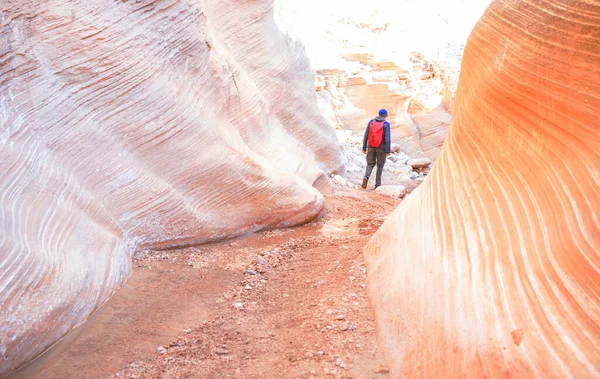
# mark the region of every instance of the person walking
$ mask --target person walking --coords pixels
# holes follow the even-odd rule
[[[366,155],[367,165],[366,171],[362,183],[362,188],[366,189],[369,178],[376,164],[377,166],[376,181],[375,188],[381,186],[381,181],[383,169],[387,156],[390,156],[391,150],[390,124],[386,120],[388,113],[386,109],[381,109],[377,118],[369,121],[364,136],[362,150]]]

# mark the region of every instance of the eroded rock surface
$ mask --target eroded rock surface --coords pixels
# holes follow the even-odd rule
[[[600,3],[571,1],[535,2],[510,0],[493,2],[473,32],[466,47],[448,139],[432,173],[424,183],[405,200],[369,243],[365,250],[369,290],[377,320],[379,340],[389,362],[392,377],[598,377],[600,373],[600,271],[600,224],[597,213],[600,208],[600,128]]]
[[[0,375],[9,372],[40,353],[81,322],[119,287],[130,271],[133,250],[172,247],[198,243],[275,226],[297,224],[313,219],[322,209],[323,197],[311,184],[327,187],[325,175],[336,171],[342,164],[334,130],[318,112],[314,93],[313,74],[301,47],[280,32],[273,19],[272,2],[202,1],[109,1],[105,0],[41,1],[4,0],[0,5],[0,201]]]
[[[446,137],[463,48],[470,31],[490,0],[399,1],[381,0],[362,2],[305,0],[301,2],[286,0],[278,0],[280,23],[293,35],[305,41],[311,62],[317,73],[315,87],[321,111],[338,128],[363,133],[368,121],[377,115],[378,109],[387,108],[392,129],[392,140],[398,143],[406,154],[416,157],[428,157],[434,162]]]

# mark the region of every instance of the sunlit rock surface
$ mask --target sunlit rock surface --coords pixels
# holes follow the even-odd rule
[[[600,219],[600,127],[600,2],[568,1],[536,2],[495,0],[476,27],[466,47],[448,139],[431,175],[395,212],[365,248],[369,292],[376,315],[379,340],[394,378],[519,377],[587,378],[600,376]]]
[[[131,253],[138,249],[174,247],[242,234],[267,227],[303,223],[315,217],[322,209],[324,198],[314,186],[327,187],[326,175],[342,166],[335,131],[319,113],[314,92],[314,75],[300,46],[281,33],[274,21],[272,2],[166,0],[122,1],[93,0],[65,1],[2,0],[0,10],[0,376],[36,356],[84,319],[116,290],[131,270]]]
[[[416,157],[426,157],[435,160],[446,137],[463,48],[470,31],[491,0],[379,0],[356,2],[336,0],[307,0],[303,1],[277,0],[277,21],[293,36],[305,42],[312,65],[318,74],[315,86],[320,107],[324,115],[338,128],[362,133],[368,121],[377,115],[378,109],[385,108],[389,111],[393,140],[398,143],[406,154]]]

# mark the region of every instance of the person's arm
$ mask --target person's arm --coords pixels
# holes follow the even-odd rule
[[[386,153],[389,154],[391,153],[391,127],[389,123],[387,121],[385,124],[385,131],[384,136],[386,149]]]
[[[369,122],[366,129],[364,136],[363,141],[362,151],[365,152],[367,148],[367,145],[368,137],[370,129],[370,125],[371,121],[369,121]]]

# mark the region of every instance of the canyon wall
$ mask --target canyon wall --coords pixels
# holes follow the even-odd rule
[[[177,247],[242,234],[269,227],[292,225],[312,220],[323,208],[323,197],[315,187],[327,190],[327,175],[343,167],[335,133],[319,112],[314,93],[314,76],[301,46],[279,31],[273,18],[273,1],[153,0],[121,1],[95,0],[3,0],[0,9],[0,376],[38,355],[74,327],[81,323],[121,285],[131,271],[131,254],[137,250]]]
[[[491,0],[408,0],[404,1],[378,0],[362,2],[306,0],[301,2],[290,0],[276,0],[276,19],[291,35],[305,43],[307,51],[317,75],[316,88],[319,105],[324,115],[339,129],[352,130],[359,134],[363,133],[368,121],[377,115],[378,109],[385,108],[389,110],[393,141],[409,156],[436,159],[447,133],[463,48],[469,33]]]
[[[392,377],[528,377],[579,378],[600,376],[600,218],[600,34],[600,3],[596,1],[538,1],[494,0],[473,31],[465,49],[449,134],[435,168],[422,186],[410,195],[385,223],[365,249],[369,293],[376,316],[379,341],[389,363]]]

